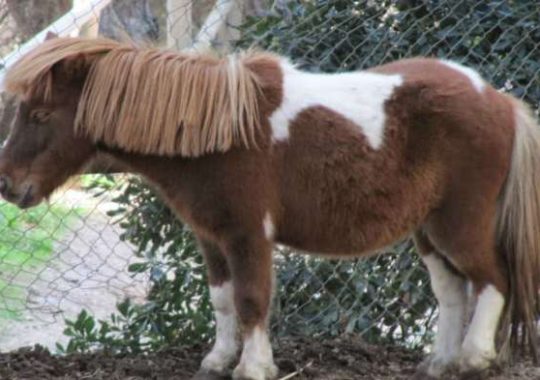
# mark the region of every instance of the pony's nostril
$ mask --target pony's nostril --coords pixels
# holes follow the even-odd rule
[[[10,179],[6,176],[5,175],[1,175],[0,178],[0,193],[3,194],[4,194],[9,191],[10,187],[11,187],[11,183]]]

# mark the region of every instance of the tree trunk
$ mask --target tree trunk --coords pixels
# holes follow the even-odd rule
[[[56,0],[52,1],[36,0],[5,0],[10,13],[17,25],[18,33],[22,40],[26,40],[39,32],[65,13],[72,7],[72,0]]]
[[[160,27],[149,0],[115,0],[101,12],[99,23],[99,34],[117,40],[126,40],[126,37],[137,42],[154,42],[160,37]]]

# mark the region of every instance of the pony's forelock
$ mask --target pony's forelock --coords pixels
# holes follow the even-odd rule
[[[83,56],[94,57],[102,53],[106,53],[119,44],[112,40],[104,38],[96,39],[72,38],[54,38],[44,42],[26,54],[15,63],[12,67],[8,69],[4,78],[3,88],[8,92],[24,97],[34,97],[39,96],[49,99],[52,94],[53,79],[52,76],[52,70],[54,66],[71,58],[76,59]]]

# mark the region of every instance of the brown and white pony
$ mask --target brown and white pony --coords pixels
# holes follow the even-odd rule
[[[421,376],[439,377],[456,365],[462,373],[485,370],[497,357],[497,351],[527,345],[537,355],[536,321],[539,309],[540,257],[540,130],[525,104],[490,87],[475,71],[455,63],[432,59],[403,60],[364,71],[338,74],[315,74],[299,71],[287,59],[267,53],[250,52],[221,58],[136,47],[104,39],[59,38],[46,41],[18,61],[5,75],[5,90],[20,97],[18,115],[0,158],[0,189],[4,197],[24,208],[36,205],[98,154],[106,154],[154,184],[168,204],[195,232],[207,264],[217,327],[215,346],[202,362],[202,372],[226,373],[238,354],[237,328],[241,328],[242,351],[233,379],[269,380],[278,374],[266,328],[272,292],[272,248],[276,242],[327,256],[362,257],[412,233],[429,272],[440,307],[439,327],[432,354],[419,369]],[[477,297],[472,320],[466,321],[468,296]]]

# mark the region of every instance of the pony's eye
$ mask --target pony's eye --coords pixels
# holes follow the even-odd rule
[[[30,116],[29,116],[31,121],[40,124],[46,123],[49,120],[51,113],[49,110],[39,109],[30,112]]]

